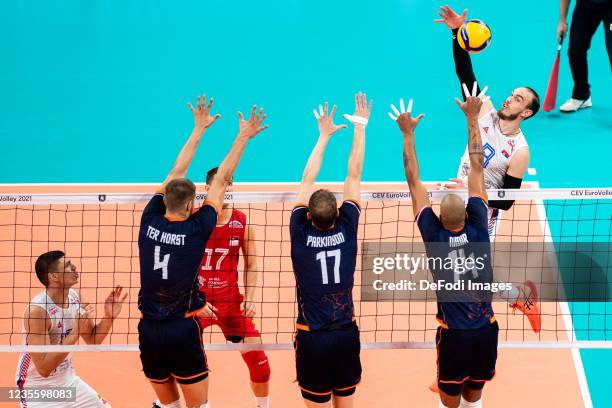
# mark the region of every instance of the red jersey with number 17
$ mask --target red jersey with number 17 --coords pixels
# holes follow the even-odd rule
[[[238,265],[240,257],[240,249],[243,244],[247,218],[245,214],[238,210],[233,210],[229,221],[223,225],[217,225],[211,235],[206,245],[205,252],[200,265],[198,280],[200,285],[200,290],[206,294],[207,298],[213,299],[215,293],[224,292],[234,289],[238,290]]]

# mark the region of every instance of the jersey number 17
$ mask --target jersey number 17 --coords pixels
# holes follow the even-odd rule
[[[327,258],[334,257],[334,283],[339,285],[340,281],[340,267],[341,253],[340,249],[329,251],[321,251],[316,254],[316,259],[320,261],[321,266],[322,278],[322,284],[329,284],[329,279],[327,267]]]

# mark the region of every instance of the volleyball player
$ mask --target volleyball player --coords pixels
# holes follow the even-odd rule
[[[490,257],[490,241],[487,225],[487,195],[484,179],[482,144],[478,129],[478,117],[482,102],[478,97],[468,96],[464,103],[457,102],[466,115],[468,126],[468,153],[470,160],[470,169],[468,173],[468,186],[469,198],[466,206],[462,198],[454,194],[449,194],[442,200],[439,218],[432,209],[428,194],[420,179],[419,168],[414,145],[414,131],[423,115],[412,119],[410,111],[400,114],[397,121],[404,138],[403,156],[405,173],[411,195],[414,213],[429,257],[455,258],[463,253],[480,255],[485,262],[476,275],[471,271],[458,276],[454,269],[447,270],[431,268],[434,281],[444,280],[453,282],[457,279],[465,279],[470,275],[475,279],[490,283],[492,276]],[[438,290],[438,308],[437,317],[440,322],[436,337],[437,351],[438,383],[441,407],[456,408],[481,407],[482,390],[485,383],[494,377],[497,354],[498,327],[494,315],[489,296],[472,300],[467,292],[458,298]]]
[[[261,343],[261,337],[253,319],[256,313],[256,307],[253,299],[258,278],[258,271],[255,236],[254,229],[249,224],[245,213],[232,207],[224,202],[214,230],[207,243],[204,256],[200,265],[199,278],[200,289],[209,303],[215,307],[216,318],[200,318],[200,324],[203,329],[212,325],[218,325],[229,342]],[[256,399],[256,408],[269,408],[269,393],[270,365],[266,353],[260,349],[250,351],[240,351],[249,371],[251,388]],[[238,279],[238,266],[241,250],[244,257],[244,296],[240,291]],[[206,190],[210,189],[219,169],[216,167],[208,171],[206,178]],[[232,188],[230,182],[228,189]]]
[[[484,160],[483,164],[486,189],[519,189],[529,164],[530,156],[527,141],[521,129],[522,122],[536,115],[540,106],[540,99],[536,91],[529,87],[520,87],[513,90],[511,94],[497,111],[489,100],[483,102],[478,119],[478,128],[482,140]],[[476,94],[485,94],[487,87],[481,92],[477,84],[469,53],[461,48],[456,39],[458,31],[467,18],[467,9],[460,16],[448,6],[444,6],[439,13],[440,19],[435,21],[443,23],[451,29],[453,34],[453,55],[457,76],[462,86],[462,95],[471,90]],[[515,285],[511,291],[502,291],[497,295],[508,301],[510,306],[523,312],[527,317],[534,332],[539,332],[541,328],[541,317],[538,304],[536,287],[530,280],[520,285]],[[502,212],[510,209],[515,202],[511,200],[491,200],[489,204],[488,229],[490,236],[494,239],[501,220]],[[446,185],[447,188],[464,188],[471,163],[467,146],[461,159],[456,178],[450,180],[456,183]]]
[[[163,408],[177,408],[181,406],[177,383],[181,388],[188,408],[208,408],[208,369],[201,337],[201,329],[196,317],[214,317],[214,308],[204,300],[198,289],[198,271],[208,239],[215,227],[227,187],[249,140],[268,126],[261,126],[266,116],[254,106],[248,121],[239,113],[239,132],[229,152],[223,161],[207,195],[207,199],[199,210],[192,212],[196,187],[185,176],[204,133],[221,115],[211,115],[212,98],[207,105],[205,97],[198,100],[197,107],[190,106],[194,116],[195,126],[188,140],[180,152],[172,169],[158,192],[150,201],[143,211],[139,236],[139,248],[141,287],[139,295],[139,306],[142,316],[138,326],[140,351],[144,374],[149,380],[158,398],[158,404]]]
[[[338,209],[334,193],[323,189],[315,190],[314,185],[322,163],[323,156],[331,136],[347,126],[333,124],[336,106],[329,113],[327,103],[315,113],[320,133],[319,138],[306,164],[295,207],[292,212],[290,222],[291,255],[296,282],[298,309],[295,344],[297,378],[306,407],[325,407],[352,408],[355,389],[361,378],[360,348],[359,331],[354,320],[354,308],[352,294],[357,252],[357,234],[360,212],[358,201],[360,196],[360,183],[364,157],[365,131],[371,108],[367,103],[366,94],[359,93],[355,97],[355,114],[344,116],[354,124],[354,138],[348,162],[348,173],[344,184],[343,203]]]
[[[96,324],[92,318],[93,307],[82,302],[78,291],[73,288],[79,281],[79,272],[70,259],[62,251],[56,250],[39,255],[35,264],[36,275],[45,288],[31,300],[24,313],[24,339],[26,345],[74,345],[81,338],[88,344],[100,344],[108,334],[126,299],[127,293],[122,296],[122,287],[118,286],[106,297],[104,304],[104,317]],[[56,403],[54,407],[88,408],[111,407],[93,388],[77,376],[72,365],[72,355],[68,352],[55,352],[31,353],[27,352],[20,355],[16,376],[17,387],[21,390],[25,388],[74,387],[74,402]],[[20,401],[22,408],[47,407],[50,403],[31,401],[25,392]]]

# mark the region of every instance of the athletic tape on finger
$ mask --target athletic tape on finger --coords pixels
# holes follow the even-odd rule
[[[397,117],[393,116],[393,115],[390,111],[388,114],[390,118],[394,121],[397,121]]]
[[[392,104],[391,103],[390,107],[395,115],[399,116],[400,114],[404,112],[402,109],[402,112],[398,111],[398,109]]]
[[[368,119],[366,118],[354,115],[344,114],[343,117],[352,123],[362,124],[363,125],[367,125],[368,121]]]
[[[317,109],[313,109],[313,113],[316,119],[318,120],[320,117],[319,113],[315,110]]]

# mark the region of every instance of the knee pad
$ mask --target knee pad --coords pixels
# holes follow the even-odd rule
[[[271,371],[268,359],[264,351],[259,350],[255,350],[245,353],[241,354],[249,370],[250,378],[253,383],[265,383],[269,381]]]

